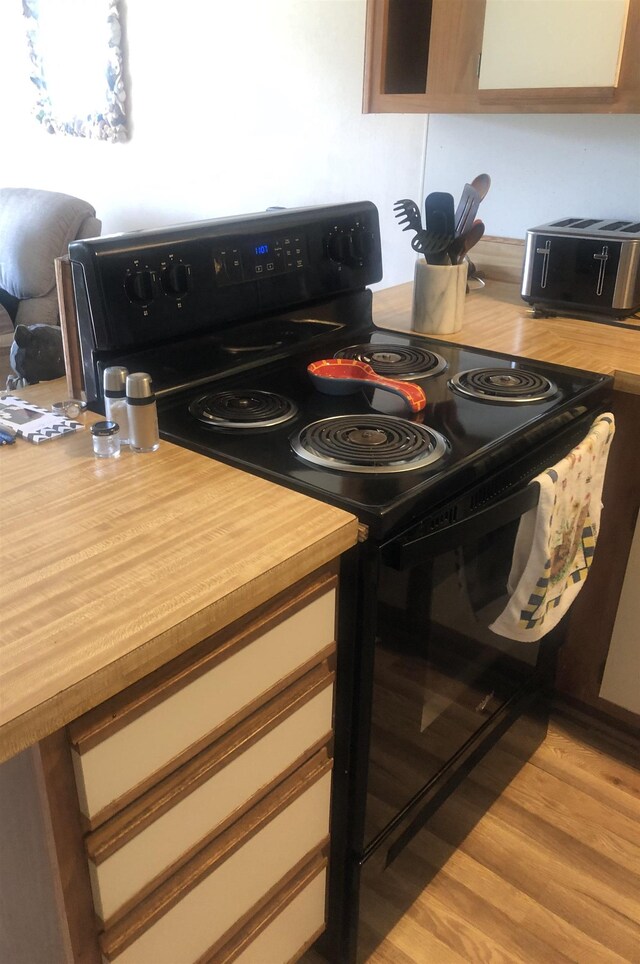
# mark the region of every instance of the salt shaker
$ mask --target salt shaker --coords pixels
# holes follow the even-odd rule
[[[120,426],[120,434],[121,444],[127,444],[129,440],[128,412],[125,387],[128,370],[121,366],[114,366],[104,369],[103,384],[105,407],[105,415],[108,420],[115,422]]]
[[[151,376],[147,373],[140,372],[126,375],[126,400],[128,412],[129,436],[130,447],[134,452],[141,453],[151,452],[157,450],[159,446],[159,434],[156,402],[153,390]]]

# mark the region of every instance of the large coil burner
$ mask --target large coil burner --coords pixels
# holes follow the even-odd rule
[[[227,391],[203,395],[193,401],[189,406],[189,412],[207,427],[223,430],[241,430],[266,428],[282,424],[294,418],[298,412],[297,407],[289,398],[270,392],[250,391]]]
[[[394,416],[374,415],[348,415],[325,419],[309,424],[291,439],[292,448],[300,458],[323,467],[342,471],[364,473],[395,473],[421,469],[441,459],[449,449],[445,437],[427,427]]]
[[[450,379],[449,386],[459,393],[476,399],[498,403],[531,403],[543,400],[557,393],[557,388],[550,380],[536,373],[518,368],[485,368],[460,372]]]
[[[439,374],[446,369],[447,363],[444,358],[432,351],[416,346],[391,344],[387,345],[373,344],[363,344],[348,347],[337,351],[333,357],[353,359],[369,364],[377,375],[404,380],[410,380]]]

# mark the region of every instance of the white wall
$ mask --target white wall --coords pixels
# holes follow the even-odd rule
[[[523,238],[527,228],[563,215],[640,218],[640,120],[639,116],[525,115],[362,115],[361,110],[366,0],[121,0],[127,33],[131,140],[116,145],[44,133],[29,113],[30,93],[20,0],[0,0],[0,103],[3,128],[0,149],[0,185],[38,187],[75,194],[92,201],[102,219],[104,233],[261,210],[275,204],[290,206],[370,199],[377,204],[381,216],[386,286],[412,278],[414,257],[392,214],[393,201],[406,196],[421,202],[423,190],[449,190],[457,198],[465,182],[486,170],[494,181],[480,212],[488,234]]]
[[[431,115],[428,120],[427,148],[425,166],[425,191],[450,191],[457,197],[463,184],[481,172],[490,174],[493,184],[479,211],[489,235],[524,238],[527,229],[565,216],[640,219],[640,115]]]
[[[414,256],[393,215],[393,201],[415,193],[423,169],[425,117],[417,116],[377,116],[361,114],[364,47],[365,0],[132,0],[121,1],[127,33],[131,140],[118,145],[44,133],[29,115],[29,86],[19,0],[0,0],[0,34],[3,39],[0,72],[3,130],[0,152],[0,184],[57,190],[83,197],[95,205],[105,233],[262,210],[271,205],[296,206],[368,199],[377,203],[381,217],[386,285],[412,277]]]

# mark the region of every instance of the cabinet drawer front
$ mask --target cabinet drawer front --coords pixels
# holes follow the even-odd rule
[[[107,921],[137,897],[146,892],[151,884],[214,835],[216,830],[291,767],[313,747],[330,734],[332,723],[333,691],[332,678],[328,677],[325,687],[300,708],[216,772],[209,778],[103,860],[90,863],[95,906],[99,917]],[[110,828],[107,824],[103,829],[107,834]]]
[[[325,917],[326,868],[311,881],[241,954],[233,958],[236,964],[260,964],[280,962],[284,964],[294,959],[314,941],[324,929]]]
[[[321,846],[328,836],[331,775],[328,771],[207,876],[201,879],[161,916],[118,954],[109,953],[109,932],[105,936],[103,951],[108,960],[115,960],[120,964],[191,964],[206,955],[209,950],[238,920],[278,887],[280,881],[310,853]]]
[[[117,809],[117,801],[124,797],[127,802],[152,783],[155,777],[168,773],[173,761],[177,765],[188,758],[190,747],[196,753],[208,742],[207,737],[307,663],[335,640],[335,589],[331,588],[292,614],[185,685],[111,733],[107,738],[81,753],[74,750],[73,756],[81,810],[94,825]]]

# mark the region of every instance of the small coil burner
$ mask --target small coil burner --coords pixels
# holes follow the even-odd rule
[[[420,347],[390,344],[384,345],[365,344],[347,347],[335,353],[334,357],[353,359],[369,364],[377,375],[407,380],[440,374],[447,366],[445,359],[435,353]]]
[[[557,393],[557,388],[551,381],[541,375],[522,369],[500,368],[470,370],[458,373],[449,382],[449,386],[460,393],[474,398],[499,403],[529,403],[541,401]]]
[[[189,404],[189,412],[208,427],[227,430],[265,428],[279,425],[292,419],[297,413],[297,408],[293,402],[280,394],[258,391],[227,391],[204,395]]]
[[[396,473],[424,468],[442,458],[448,448],[447,440],[434,430],[398,417],[379,415],[345,415],[322,420],[307,425],[295,436],[291,438],[292,448],[300,458],[317,465],[337,470],[362,473]]]

